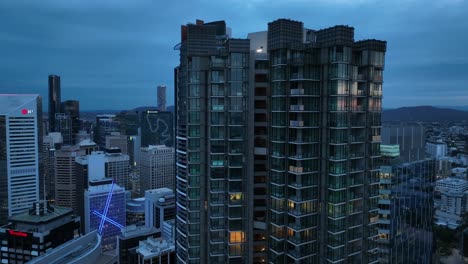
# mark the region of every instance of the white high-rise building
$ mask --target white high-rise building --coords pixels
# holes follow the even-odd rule
[[[468,181],[458,178],[452,178],[447,178],[441,179],[436,182],[435,191],[440,194],[440,198],[435,203],[436,209],[435,214],[436,224],[441,225],[447,226],[453,229],[457,228],[462,222],[462,215],[468,211]]]
[[[163,145],[150,145],[150,146],[141,148],[139,168],[140,168],[140,193],[143,193],[147,190],[156,189],[165,187],[174,190],[175,174],[174,148]]]
[[[430,141],[426,143],[426,154],[437,159],[447,155],[447,144],[443,142],[438,142]]]
[[[129,156],[121,153],[119,149],[108,149],[108,152],[98,151],[92,152],[92,154],[88,155],[89,167],[89,181],[93,180],[100,179],[104,177],[114,179],[115,183],[122,187],[126,189],[130,189],[129,176]]]
[[[42,144],[42,131],[40,127],[42,124],[42,98],[38,95],[2,94],[0,97],[0,224],[4,224],[9,216],[15,215],[30,209],[33,203],[40,199],[39,187],[40,179],[40,164],[39,155]]]

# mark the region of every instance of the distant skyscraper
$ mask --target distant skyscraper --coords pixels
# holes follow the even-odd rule
[[[388,145],[398,144],[400,148],[400,156],[403,160],[408,162],[412,161],[421,160],[425,158],[426,128],[421,124],[415,123],[411,124],[385,124],[382,128],[382,143]]]
[[[166,86],[164,85],[159,85],[157,88],[157,102],[158,110],[161,111],[166,111]]]
[[[63,138],[59,132],[52,132],[43,138],[43,150],[44,174],[45,195],[46,200],[51,201],[55,200],[55,152],[60,149],[63,142]]]
[[[174,135],[173,122],[174,116],[172,112],[162,112],[154,110],[148,110],[141,113],[140,129],[141,141],[141,147],[146,147],[150,145],[165,145],[173,148],[174,142]]]
[[[55,131],[61,133],[63,140],[63,145],[72,145],[73,143],[73,139],[72,122],[71,118],[67,114],[61,113],[56,113],[55,118]]]
[[[18,214],[30,209],[33,203],[39,200],[40,196],[39,187],[42,179],[41,174],[40,153],[42,150],[42,132],[41,128],[42,120],[42,104],[41,97],[37,95],[12,95],[4,94],[0,96],[0,209],[0,225],[6,223],[8,217]]]
[[[60,76],[56,75],[49,75],[48,79],[49,91],[48,102],[49,108],[48,106],[49,124],[49,132],[57,132],[56,128],[55,127],[55,115],[56,113],[60,113],[61,109],[61,93],[60,80]]]
[[[61,112],[65,114],[70,117],[71,123],[72,139],[72,143],[70,144],[74,144],[78,143],[76,140],[77,134],[79,133],[81,125],[80,122],[80,118],[79,101],[75,100],[66,100],[68,101],[64,101],[61,105]]]
[[[433,242],[433,235],[432,231],[434,212],[434,197],[435,163],[434,159],[425,159],[417,161],[407,162],[399,157],[399,149],[392,146],[381,145],[383,164],[380,173],[380,187],[378,236],[380,263],[418,263],[423,264],[432,262]]]
[[[64,146],[59,150],[55,151],[55,167],[54,165],[55,176],[53,180],[54,184],[54,189],[55,193],[54,197],[55,201],[55,204],[64,207],[72,208],[74,213],[78,213],[78,205],[83,202],[77,199],[77,182],[76,165],[75,158],[85,155],[85,152],[78,147],[80,146]]]
[[[94,140],[100,149],[100,150],[104,150],[105,148],[106,141],[105,139],[107,135],[111,135],[113,131],[114,132],[120,132],[120,122],[116,120],[115,115],[97,115],[96,117],[96,121],[94,135]]]
[[[140,174],[140,191],[142,195],[147,190],[162,188],[174,189],[175,175],[175,164],[174,166],[175,155],[174,148],[169,147],[162,145],[155,145],[157,146],[150,145],[150,146],[141,148],[139,168]]]

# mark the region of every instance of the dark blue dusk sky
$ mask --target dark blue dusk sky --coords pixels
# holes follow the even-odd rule
[[[128,109],[144,105],[156,105],[156,85],[165,83],[168,88],[168,104],[173,104],[173,69],[178,63],[178,52],[172,49],[180,40],[180,25],[200,19],[207,21],[225,20],[232,29],[233,37],[245,38],[249,32],[266,30],[268,22],[282,17],[302,21],[307,28],[319,29],[339,24],[349,25],[355,27],[355,40],[370,38],[386,40],[388,44],[384,77],[384,107],[423,105],[468,105],[468,1],[462,0],[268,0],[179,1],[132,0],[30,0],[0,0],[0,93],[40,93],[47,105],[47,75],[56,73],[62,77],[62,100],[73,99],[79,100],[82,109]]]

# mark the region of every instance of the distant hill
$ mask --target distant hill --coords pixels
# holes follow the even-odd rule
[[[439,108],[431,106],[416,106],[414,107],[405,107],[394,109],[384,110],[382,116],[382,121],[386,122],[397,121],[412,121],[431,122],[446,121],[459,122],[464,120],[468,121],[468,111],[464,111],[444,108]]]
[[[468,105],[465,105],[461,106],[435,106],[433,107],[442,108],[451,109],[464,111],[468,111]]]

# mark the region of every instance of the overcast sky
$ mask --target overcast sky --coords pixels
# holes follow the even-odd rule
[[[249,32],[266,30],[268,22],[282,17],[302,21],[307,28],[320,29],[339,24],[349,25],[355,27],[355,39],[375,38],[387,41],[386,67],[384,74],[384,107],[423,105],[468,105],[468,3],[464,0],[270,0],[225,0],[221,1],[205,0],[192,1],[168,0],[30,0],[0,0],[0,93],[40,93],[47,105],[47,75],[56,74],[61,76],[62,100],[73,99],[79,100],[82,109],[128,109],[145,105],[156,105],[156,85],[165,83],[168,88],[168,104],[173,104],[173,69],[178,63],[178,52],[172,49],[180,40],[180,25],[200,19],[207,21],[225,20],[232,29],[234,37],[245,38]]]

